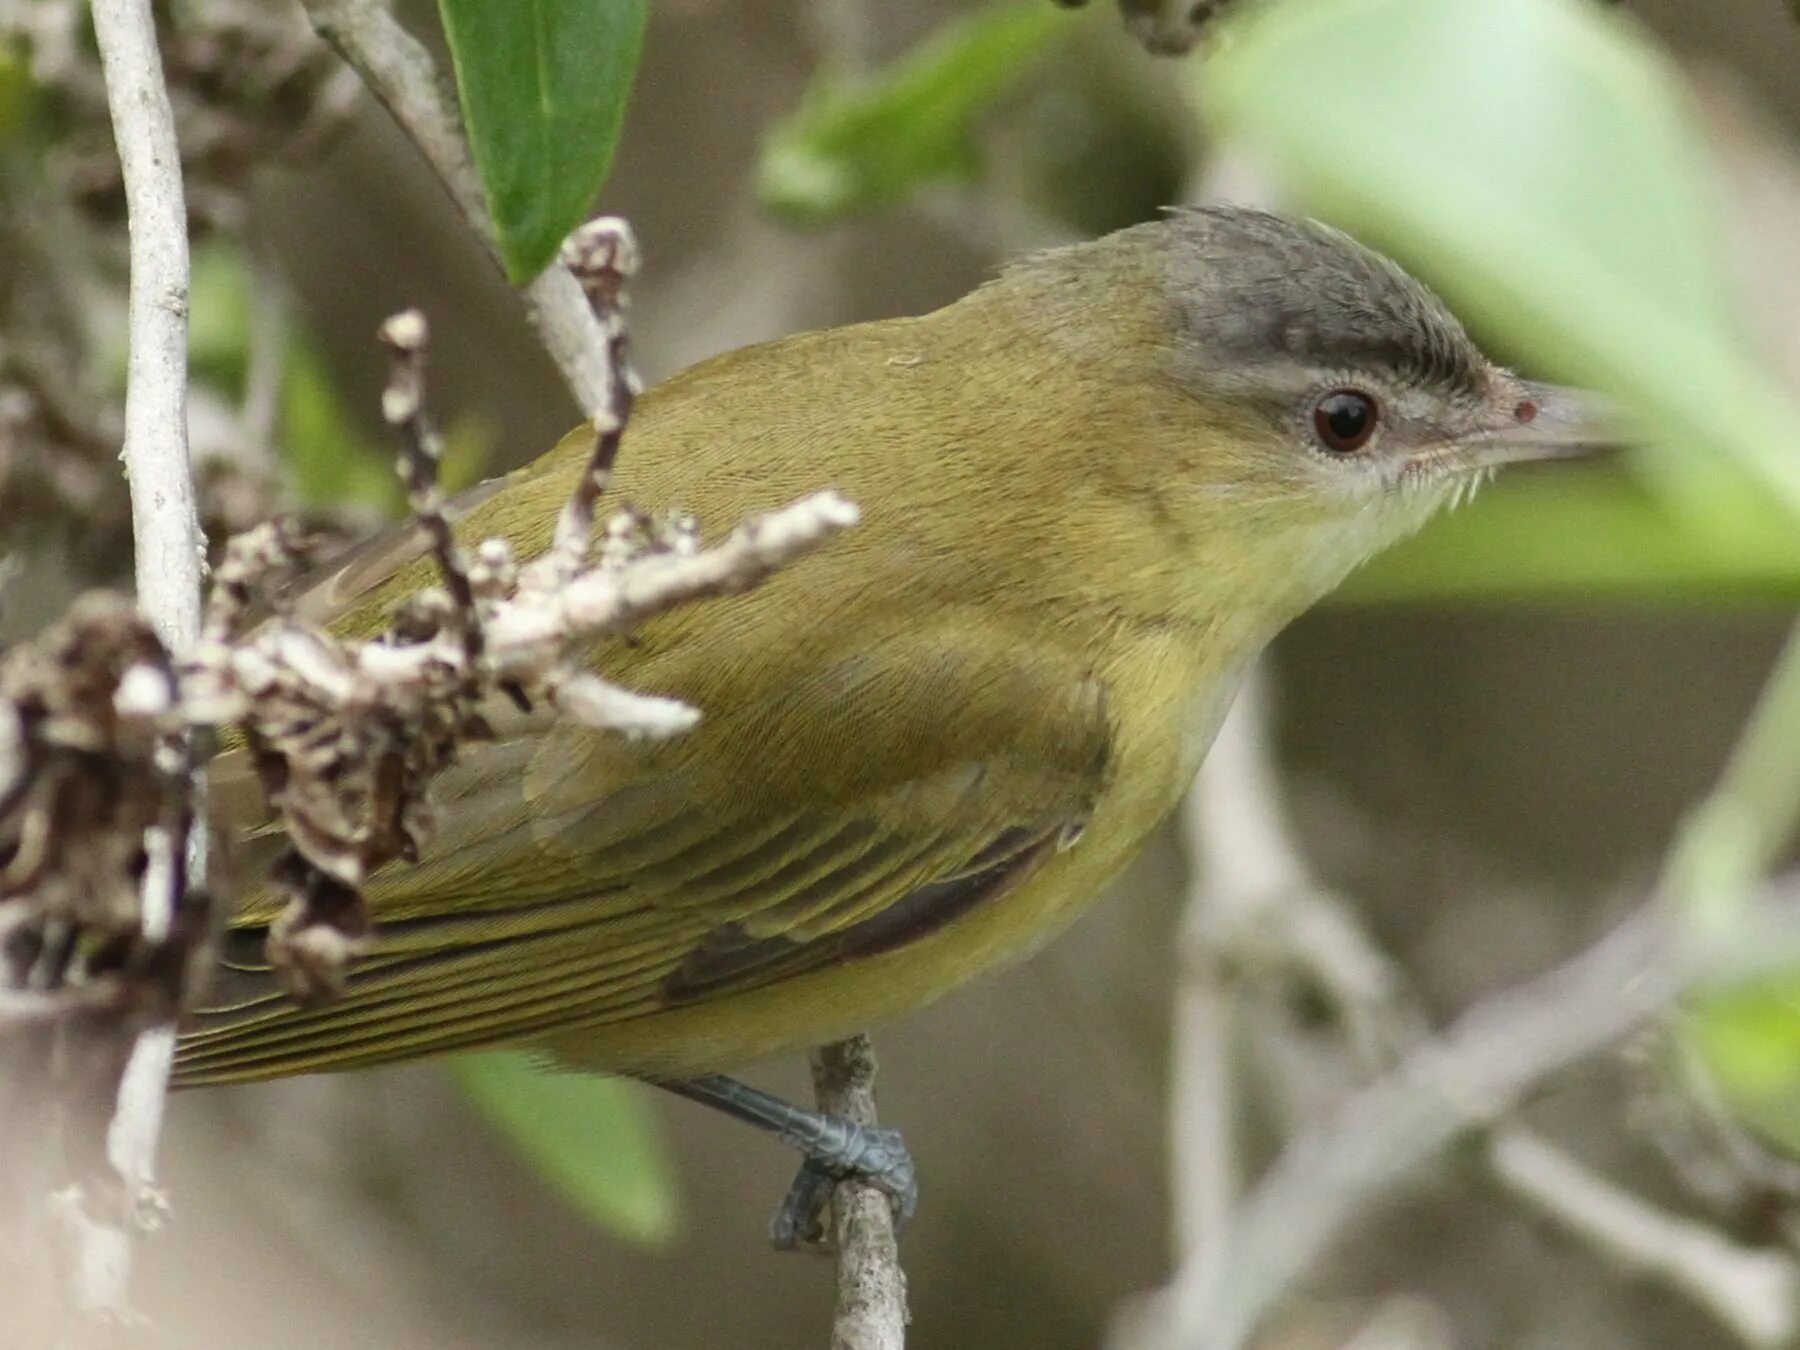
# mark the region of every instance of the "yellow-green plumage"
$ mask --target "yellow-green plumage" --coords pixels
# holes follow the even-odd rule
[[[750,594],[684,607],[595,652],[609,678],[701,708],[699,727],[669,741],[638,744],[532,714],[496,712],[497,741],[472,747],[438,786],[442,823],[421,864],[386,868],[368,888],[377,936],[337,1002],[303,1010],[278,993],[258,954],[272,899],[248,896],[215,998],[180,1047],[178,1082],[218,1082],[365,1065],[485,1043],[530,1043],[577,1067],[684,1077],[841,1036],[914,1008],[1056,934],[1121,869],[1189,783],[1240,670],[1276,630],[1370,550],[1414,525],[1436,501],[1400,494],[1370,523],[1366,502],[1331,496],[1254,402],[1196,392],[1170,297],[1175,224],[1148,227],[1032,263],[937,314],[799,336],[705,362],[646,395],[628,432],[612,499],[697,512],[711,534],[826,485],[858,502],[864,522]],[[541,550],[591,444],[581,431],[477,500],[457,526],[465,541],[505,534],[525,556]],[[414,544],[399,536],[350,563],[304,602],[353,635],[377,631],[395,602],[431,577]],[[243,766],[226,757],[217,788],[248,825],[259,810]]]

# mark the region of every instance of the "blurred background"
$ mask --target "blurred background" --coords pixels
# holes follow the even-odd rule
[[[793,1165],[783,1149],[697,1108],[634,1089],[596,1099],[591,1148],[634,1163],[586,1213],[530,1163],[443,1066],[186,1094],[174,1102],[164,1150],[173,1221],[144,1251],[146,1308],[168,1346],[786,1348],[823,1342],[832,1292],[828,1265],[767,1250],[763,1227]],[[1641,895],[1678,820],[1714,778],[1792,618],[1796,586],[1737,587],[1336,602],[1305,618],[1276,644],[1266,672],[1287,801],[1310,863],[1394,955],[1438,1019],[1577,950]],[[657,0],[603,209],[631,218],[647,260],[633,293],[632,350],[650,381],[721,350],[796,330],[935,308],[975,286],[1010,252],[1115,228],[1228,183],[1261,190],[1258,165],[1217,142],[1195,109],[1207,58],[1152,59],[1105,8],[1069,21],[1069,34],[982,106],[979,172],[878,209],[798,226],[758,201],[763,144],[824,71],[880,69],[968,8],[956,3],[852,4],[847,0]],[[1165,1081],[1174,928],[1193,871],[1171,832],[1078,927],[1037,958],[877,1035],[884,1119],[903,1128],[923,1172],[924,1208],[903,1240],[917,1347],[1096,1346],[1119,1300],[1163,1281],[1170,1267]],[[354,496],[367,518],[391,509],[372,334],[387,314],[417,304],[433,321],[432,397],[465,480],[523,463],[572,425],[577,413],[510,293],[404,138],[368,99],[346,100],[298,161],[256,171],[203,251],[194,309],[197,357],[225,403],[248,398],[271,340],[290,356],[250,472],[290,476],[285,490],[313,508]],[[1512,1204],[1454,1156],[1322,1265],[1260,1343],[1289,1350],[1342,1345],[1379,1312],[1395,1346],[1683,1350],[1735,1343],[1681,1298],[1628,1278]],[[1622,5],[1677,57],[1701,117],[1734,272],[1756,343],[1794,385],[1800,373],[1800,24],[1775,0]],[[1626,1127],[1651,1075],[1630,1057],[1601,1060],[1550,1084],[1527,1114],[1597,1171],[1674,1206],[1697,1204],[1647,1132]],[[17,506],[7,529],[23,574],[4,593],[4,633],[30,632],[78,587],[126,573],[117,497],[70,525]],[[57,419],[31,414],[4,423],[7,491],[25,491],[32,454],[59,453]],[[11,322],[54,305],[18,250],[3,275]],[[53,251],[17,177],[3,180],[5,231]],[[1246,1107],[1253,1159],[1265,1158],[1280,1125],[1279,1090]],[[805,1097],[805,1065],[777,1063],[750,1075],[757,1084]],[[403,17],[441,53],[432,7],[412,4]],[[98,503],[117,487],[99,472],[68,490]],[[1751,1234],[1758,1220],[1720,1211],[1717,1221]],[[1278,1011],[1304,1037],[1309,1008]],[[118,343],[100,321],[77,340]]]

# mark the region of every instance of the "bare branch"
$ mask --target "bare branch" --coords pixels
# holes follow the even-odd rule
[[[858,508],[835,491],[826,490],[807,496],[778,511],[746,520],[718,547],[691,554],[673,552],[650,555],[626,571],[594,570],[570,583],[559,595],[499,611],[486,626],[492,661],[504,675],[541,664],[546,648],[571,631],[595,635],[614,633],[686,600],[746,591],[790,561],[818,545],[828,535],[857,522]]]
[[[837,1281],[832,1350],[903,1350],[908,1317],[905,1276],[899,1262],[892,1200],[880,1187],[852,1178],[838,1183],[832,1199],[832,1212]],[[867,1036],[859,1036],[818,1049],[811,1058],[817,1105],[822,1112],[869,1128],[877,1124],[874,1089],[875,1059]]]
[[[1123,1342],[1152,1350],[1175,1346],[1238,1350],[1264,1315],[1351,1221],[1459,1135],[1496,1121],[1537,1081],[1606,1048],[1670,1007],[1680,995],[1702,981],[1747,978],[1794,960],[1800,949],[1800,878],[1760,896],[1740,929],[1704,942],[1657,898],[1584,953],[1546,974],[1476,1005],[1327,1119],[1291,1142],[1243,1207],[1230,1250],[1205,1253],[1184,1265],[1166,1291],[1134,1319],[1137,1337]]]
[[[1426,1024],[1393,963],[1363,934],[1346,903],[1319,888],[1288,829],[1267,742],[1263,690],[1253,672],[1219,733],[1186,811],[1189,853],[1205,874],[1189,901],[1182,928],[1183,977],[1176,990],[1171,1137],[1178,1256],[1188,1280],[1225,1262],[1238,1237],[1234,1061],[1248,1050],[1238,1029],[1248,985],[1258,974],[1308,982],[1335,1006],[1358,1062],[1370,1073],[1390,1067],[1404,1050],[1424,1045]],[[1497,1183],[1612,1259],[1690,1296],[1752,1347],[1776,1343],[1767,1338],[1796,1317],[1800,1270],[1786,1253],[1742,1248],[1698,1222],[1660,1212],[1648,1202],[1619,1190],[1513,1125],[1495,1136],[1515,1143],[1485,1151]],[[1150,1317],[1130,1323],[1121,1343],[1158,1345],[1166,1332]],[[1633,1235],[1615,1232],[1626,1205],[1644,1227]],[[1532,1187],[1552,1157],[1561,1185]],[[1518,1175],[1520,1157],[1543,1165]],[[1687,1248],[1704,1249],[1704,1259],[1682,1260]],[[1155,1311],[1166,1316],[1176,1305],[1165,1299]]]
[[[471,669],[481,657],[483,644],[474,591],[444,511],[438,475],[443,443],[425,413],[424,359],[429,332],[424,316],[414,309],[390,317],[380,328],[379,338],[393,356],[391,375],[382,397],[383,418],[401,434],[403,448],[399,466],[413,517],[428,536],[441,578],[450,593],[453,620],[460,630],[465,648],[465,658]]]
[[[395,19],[386,0],[303,0],[316,29],[350,63],[422,153],[464,215],[498,260],[489,214],[454,104],[430,53]],[[523,289],[528,312],[547,350],[558,365],[584,414],[591,418],[610,404],[607,343],[574,277],[561,264],[553,264]]]
[[[591,221],[574,232],[562,247],[562,259],[579,281],[605,337],[607,360],[606,402],[591,412],[596,442],[588,465],[558,521],[553,541],[544,565],[556,572],[572,573],[584,560],[594,525],[598,502],[606,489],[640,387],[626,356],[627,341],[624,320],[626,284],[638,267],[638,246],[628,223],[614,216]]]
[[[188,263],[187,222],[173,121],[148,0],[99,0],[92,9],[126,189],[130,224],[129,356],[123,457],[132,485],[137,587],[140,604],[171,651],[189,644],[199,631],[201,542],[186,445]]]
[[[1548,1143],[1522,1128],[1508,1127],[1495,1132],[1486,1155],[1494,1176],[1510,1194],[1584,1241],[1628,1273],[1646,1275],[1688,1295],[1752,1350],[1771,1350],[1792,1344],[1800,1328],[1800,1270],[1787,1252],[1742,1246],[1705,1224],[1660,1210],[1638,1195],[1604,1181]]]
[[[201,541],[187,447],[187,322],[189,279],[187,220],[178,147],[149,0],[94,0],[92,12],[111,117],[125,184],[130,232],[129,350],[123,457],[130,480],[139,604],[170,652],[194,642],[200,626]],[[135,1213],[149,1194],[174,1043],[173,1019],[139,1034],[121,1081],[106,1154],[126,1183],[128,1213]],[[200,884],[205,864],[205,836],[184,811],[179,821],[153,823],[143,836],[146,853],[140,920],[144,940],[155,945],[169,938],[186,886]],[[80,1302],[95,1311],[121,1317],[128,1310],[127,1216],[99,1220],[87,1231],[86,1258],[77,1263]]]

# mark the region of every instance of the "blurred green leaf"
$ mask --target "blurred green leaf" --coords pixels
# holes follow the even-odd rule
[[[507,273],[516,284],[528,281],[553,260],[564,237],[584,219],[609,172],[642,45],[648,0],[438,0],[451,50],[464,117]]]
[[[466,1095],[484,1117],[561,1196],[596,1225],[644,1246],[662,1246],[678,1231],[677,1195],[672,1169],[654,1119],[638,1086],[623,1080],[551,1072],[525,1052],[495,1051],[458,1056],[451,1067]]]
[[[1735,324],[1718,233],[1707,205],[1720,197],[1707,173],[1679,75],[1630,20],[1580,0],[1292,0],[1249,11],[1205,69],[1201,97],[1215,124],[1265,153],[1300,204],[1389,249],[1427,276],[1478,329],[1531,367],[1614,393],[1636,428],[1654,429],[1660,444],[1637,460],[1678,536],[1656,552],[1699,560],[1716,576],[1741,548],[1747,574],[1761,572],[1791,534],[1800,493],[1795,405],[1749,355]],[[1602,548],[1633,546],[1647,537],[1636,525],[1602,542],[1562,528],[1528,531],[1515,513],[1510,532],[1522,553],[1488,558],[1495,572],[1520,566],[1542,577],[1575,556],[1592,573]],[[1426,578],[1424,545],[1395,560],[1388,585],[1417,591]],[[1363,581],[1372,591],[1383,584],[1378,569]],[[1474,516],[1452,528],[1475,532]]]
[[[1382,554],[1347,580],[1332,602],[1399,602],[1436,600],[1676,602],[1800,603],[1800,537],[1786,512],[1767,495],[1753,490],[1740,505],[1741,529],[1734,535],[1695,527],[1690,517],[1635,477],[1619,470],[1558,465],[1509,471],[1472,506],[1439,519],[1414,539]]]
[[[11,40],[0,39],[0,147],[8,147],[22,138],[31,122],[34,109],[35,91],[28,57],[21,41],[15,38]]]
[[[249,281],[242,251],[236,244],[213,241],[199,244],[193,250],[190,281],[189,329],[189,359],[193,375],[235,398],[243,394],[249,338]]]
[[[1795,628],[1715,788],[1684,823],[1666,860],[1660,891],[1681,903],[1699,939],[1730,942],[1751,901],[1756,886],[1789,847],[1800,822],[1800,691],[1800,628]],[[1705,1075],[1732,1115],[1775,1148],[1800,1157],[1800,972],[1783,971],[1759,980],[1707,989],[1687,1002],[1677,1025],[1690,1072]]]
[[[1686,905],[1703,922],[1715,924],[1737,918],[1751,890],[1780,859],[1800,824],[1800,667],[1800,628],[1796,628],[1775,666],[1725,768],[1709,795],[1684,823],[1665,864],[1662,890]]]
[[[1770,1145],[1790,1156],[1800,1157],[1800,979],[1769,980],[1747,987],[1704,994],[1693,1001],[1683,1022],[1685,1048],[1697,1058],[1693,1067],[1706,1073],[1735,1118]]]
[[[365,435],[349,411],[322,357],[312,343],[290,334],[281,394],[281,451],[296,495],[304,506],[317,508],[348,504],[370,505],[391,516],[398,513],[404,498],[392,465],[392,451],[376,447]]]
[[[822,74],[793,114],[769,130],[759,166],[758,192],[766,208],[797,223],[819,223],[840,215],[890,204],[929,184],[972,174],[977,160],[970,130],[975,117],[1006,91],[1070,31],[1075,16],[1047,0],[1010,0],[948,23],[906,55],[867,79],[853,81]]]

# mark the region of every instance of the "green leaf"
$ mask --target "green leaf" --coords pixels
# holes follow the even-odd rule
[[[246,372],[250,325],[249,277],[241,247],[214,240],[197,244],[192,253],[189,306],[189,361],[194,378],[213,384],[233,398],[241,396]]]
[[[1789,977],[1706,994],[1693,1001],[1682,1023],[1682,1048],[1695,1057],[1693,1068],[1708,1075],[1734,1117],[1768,1144],[1789,1156],[1800,1157],[1800,978]]]
[[[609,172],[641,49],[647,0],[438,0],[451,50],[465,122],[509,279],[522,285],[552,261],[564,237],[584,219]]]
[[[527,1052],[495,1051],[458,1056],[450,1065],[463,1090],[480,1113],[563,1198],[596,1225],[646,1247],[664,1246],[678,1231],[677,1197],[672,1169],[654,1119],[637,1086],[623,1080],[552,1072]]]
[[[1333,603],[1483,600],[1500,602],[1601,601],[1640,603],[1732,603],[1792,605],[1800,601],[1800,536],[1784,509],[1747,481],[1736,533],[1705,529],[1640,479],[1618,469],[1588,469],[1561,465],[1508,472],[1470,507],[1439,519],[1415,538],[1374,558],[1334,595]]]
[[[0,148],[10,148],[24,139],[26,133],[31,127],[37,108],[37,91],[32,80],[30,58],[22,38],[0,39]]]
[[[1046,0],[1010,0],[948,23],[910,52],[865,81],[820,76],[795,113],[769,130],[759,166],[758,193],[766,208],[794,222],[817,224],[841,215],[892,204],[928,184],[970,176],[977,164],[971,130],[975,118],[1072,30],[1072,13]]]
[[[1292,0],[1248,11],[1205,72],[1202,99],[1217,126],[1262,150],[1300,204],[1387,248],[1431,279],[1490,342],[1536,369],[1607,391],[1662,442],[1635,462],[1689,535],[1680,549],[1713,559],[1728,555],[1751,520],[1758,552],[1783,528],[1800,505],[1800,457],[1794,450],[1795,405],[1747,350],[1734,318],[1718,229],[1706,204],[1717,201],[1678,74],[1630,20],[1582,0]],[[1545,533],[1535,567],[1549,568],[1557,550],[1584,548],[1581,537]]]
[[[296,333],[289,338],[281,395],[281,454],[299,502],[310,508],[327,508],[349,504],[371,506],[390,516],[398,513],[403,504],[403,494],[394,470],[391,449],[379,448],[366,437],[347,406],[328,367],[315,345]]]
[[[1659,891],[1678,900],[1695,936],[1730,942],[1747,911],[1755,885],[1784,855],[1800,822],[1800,771],[1793,749],[1800,740],[1800,630],[1795,629],[1715,788],[1683,825],[1666,859]],[[1782,1152],[1800,1157],[1800,974],[1786,969],[1764,979],[1706,990],[1685,1005],[1677,1024],[1692,1072],[1709,1077],[1717,1094],[1738,1120]]]
[[[1716,929],[1739,919],[1752,889],[1780,859],[1800,826],[1800,759],[1794,752],[1800,741],[1800,628],[1796,628],[1774,667],[1724,769],[1707,798],[1685,821],[1666,860],[1659,891],[1683,903],[1691,917]]]

